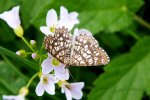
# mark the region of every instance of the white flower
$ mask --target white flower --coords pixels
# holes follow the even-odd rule
[[[55,84],[57,81],[54,76],[49,74],[49,75],[42,74],[40,78],[40,81],[37,86],[35,92],[36,90],[36,94],[39,96],[42,96],[44,93],[45,90],[48,94],[54,95],[55,93]]]
[[[20,26],[21,23],[19,15],[19,8],[21,7],[17,6],[15,7],[14,7],[9,11],[5,11],[4,13],[0,14],[0,18],[4,20],[5,22],[6,20],[6,22],[11,28],[15,29],[19,26]]]
[[[5,11],[4,13],[0,14],[0,18],[4,20],[12,29],[14,29],[15,34],[19,37],[22,37],[23,36],[23,32],[24,32],[22,27],[21,24],[19,13],[19,8],[21,7],[17,6],[15,7],[14,7],[9,11]]]
[[[66,25],[66,27],[69,27],[69,30],[71,30],[75,24],[78,24],[79,23],[79,19],[77,18],[78,17],[78,13],[77,12],[71,12],[71,13],[68,13],[68,10],[64,6],[61,6],[61,8],[60,8],[60,20],[59,23],[64,23]],[[67,26],[68,25],[68,26]]]
[[[25,100],[25,96],[21,95],[15,95],[17,96],[10,95],[8,96],[4,95],[3,98],[3,100]]]
[[[84,86],[84,82],[82,82],[70,83],[70,84],[66,82],[62,82],[61,87],[62,87],[61,92],[64,93],[65,93],[67,100],[72,100],[72,98],[77,99],[81,99],[83,95],[82,91],[81,90]]]
[[[79,23],[79,20],[77,19],[78,13],[76,12],[68,13],[68,11],[65,7],[61,6],[60,15],[60,20],[58,20],[57,14],[55,10],[53,9],[49,10],[46,17],[46,25],[48,26],[41,26],[40,29],[45,35],[53,34],[55,32],[55,28],[59,28],[58,27],[62,28],[64,26],[66,29],[67,27],[69,31],[72,29],[75,24]]]
[[[65,65],[61,63],[52,56],[53,55],[48,54],[48,58],[43,61],[41,67],[42,65],[42,71],[44,74],[48,74],[54,70],[55,77],[60,80],[68,80],[69,78],[69,70],[65,68]]]

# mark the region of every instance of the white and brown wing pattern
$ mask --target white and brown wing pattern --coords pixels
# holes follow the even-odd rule
[[[99,48],[99,45],[96,39],[91,35],[86,34],[82,33],[75,37],[75,41],[72,51],[73,49],[70,60],[70,65],[73,66],[95,66],[108,64],[109,60],[109,58],[107,54],[104,49],[103,50],[100,46]]]
[[[51,35],[46,36],[44,40],[45,48],[50,54],[62,63],[66,65],[66,67],[69,63],[70,59],[70,53],[71,45],[72,37],[70,33],[69,34],[68,30],[63,27],[61,28],[55,29],[55,33]]]

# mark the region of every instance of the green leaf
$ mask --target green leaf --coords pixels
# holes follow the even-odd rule
[[[4,95],[4,93],[11,94],[9,93],[14,94],[18,94],[20,88],[26,84],[27,80],[28,79],[24,76],[19,74],[18,71],[14,70],[13,66],[14,67],[9,61],[8,63],[8,59],[6,58],[4,59],[7,59],[7,62],[1,61],[0,62],[0,70],[1,68],[0,73],[0,85],[1,83],[0,87],[1,89],[0,93],[0,97],[2,95]],[[1,88],[2,87],[4,88]],[[8,91],[5,91],[6,90]]]
[[[18,5],[20,2],[20,0],[0,0],[0,13],[4,12],[4,11],[8,10],[12,7]]]
[[[39,66],[36,64],[24,58],[17,55],[11,51],[4,48],[0,46],[0,54],[3,54],[8,56],[12,58],[22,62],[23,63],[24,63],[30,67],[31,68],[37,71]]]
[[[22,19],[23,25],[25,28],[28,28],[34,18],[39,15],[39,12],[46,6],[54,0],[47,0],[41,1],[43,0],[35,0],[37,1],[32,0],[34,1],[24,0],[22,1],[21,10],[21,15],[23,16],[21,16],[23,20]]]
[[[40,13],[36,18],[33,22],[34,25],[39,28],[41,25],[45,25],[46,19],[46,14],[48,10],[49,9],[53,8],[57,10],[59,14],[59,12],[60,6],[63,5],[70,11],[75,11],[79,12],[79,17],[80,21],[79,28],[86,28],[93,32],[94,33],[96,33],[100,31],[108,31],[113,32],[121,30],[124,28],[128,27],[133,21],[133,19],[130,13],[129,12],[135,13],[143,4],[143,1],[141,0],[115,0],[117,1],[111,0],[99,0],[95,1],[91,0],[87,2],[86,0],[79,1],[73,0],[65,0],[59,1],[61,0],[55,0],[40,11]]]
[[[112,60],[109,65],[105,67],[105,73],[100,76],[94,83],[95,87],[89,95],[89,100],[141,100],[143,93],[147,90],[150,78],[150,60],[149,62],[150,56],[150,47],[149,45],[150,37],[146,37],[148,38],[144,38],[137,43],[132,49],[130,53],[125,54]]]

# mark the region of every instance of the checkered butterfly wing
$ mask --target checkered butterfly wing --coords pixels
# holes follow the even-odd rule
[[[71,43],[72,37],[70,33],[69,34],[68,30],[63,27],[64,28],[61,28],[55,29],[55,33],[51,35],[46,36],[44,40],[45,49],[54,57],[62,63],[66,65],[66,67],[69,63],[70,59],[70,53]]]
[[[99,45],[97,41],[92,35],[93,34],[88,31],[84,29],[80,30],[79,29],[78,35],[74,37],[73,46],[71,52],[70,65],[73,66],[95,66],[108,64],[109,60],[109,58],[107,54],[104,49],[102,49]]]

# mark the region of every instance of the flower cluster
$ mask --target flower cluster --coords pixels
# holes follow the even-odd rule
[[[77,99],[82,99],[80,98],[84,95],[83,94],[81,90],[83,88],[84,84],[84,82],[70,83],[67,82],[67,81],[69,78],[69,71],[64,64],[61,63],[55,58],[50,54],[48,54],[48,58],[47,58],[43,61],[41,67],[42,65],[42,73],[40,76],[40,81],[36,88],[36,94],[39,96],[43,95],[44,91],[45,91],[50,94],[53,95],[55,94],[55,84],[57,83],[60,88],[61,86],[61,92],[66,94],[66,96],[67,100],[71,100],[72,98]],[[70,31],[73,27],[74,25],[79,23],[79,21],[77,18],[78,14],[79,13],[75,12],[68,13],[67,9],[65,7],[61,6],[60,11],[60,19],[58,20],[57,14],[55,10],[53,9],[49,10],[46,17],[46,22],[47,26],[41,26],[40,29],[45,35],[50,35],[54,34],[56,28],[60,28],[64,27],[68,29]]]
[[[23,30],[20,19],[19,14],[19,6],[13,8],[9,11],[3,12],[5,13],[0,14],[0,19],[3,19],[14,31],[16,35],[16,36],[20,37],[31,50],[33,52],[26,52],[26,51],[22,49],[16,52],[16,54],[23,57],[27,57],[27,56],[29,53],[34,60],[39,60],[39,64],[40,63],[42,59],[43,61],[41,64],[40,72],[36,73],[29,81],[26,86],[21,89],[19,95],[13,96],[8,96],[4,95],[3,98],[5,100],[11,100],[9,99],[18,100],[25,100],[25,96],[26,96],[28,92],[28,88],[31,83],[36,76],[39,76],[40,78],[40,82],[38,83],[36,88],[35,91],[38,96],[42,96],[46,91],[49,94],[54,95],[55,93],[55,87],[56,83],[61,89],[61,93],[65,93],[67,100],[72,100],[72,98],[77,99],[81,99],[83,95],[82,91],[81,91],[84,86],[84,82],[80,82],[70,83],[66,80],[69,80],[69,71],[64,64],[60,62],[50,54],[42,54],[41,50],[43,49],[42,46],[40,51],[37,50],[36,45],[36,41],[32,40],[31,40],[29,44],[26,39],[23,36],[24,31]],[[68,31],[71,31],[73,29],[74,25],[79,23],[78,17],[78,13],[77,12],[73,12],[69,13],[67,9],[65,7],[61,6],[60,11],[60,17],[58,18],[56,11],[53,9],[49,10],[46,17],[46,26],[41,26],[40,28],[41,32],[45,34],[46,36],[49,35],[55,34],[55,29],[64,27],[68,29]],[[88,31],[86,30],[81,30],[75,29],[74,34],[74,36],[78,35],[84,31]],[[91,35],[91,34],[89,31],[88,33]],[[73,40],[74,42],[74,37]]]

